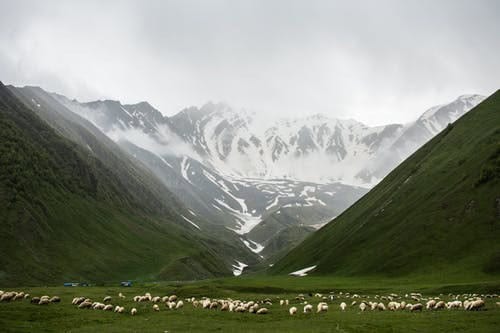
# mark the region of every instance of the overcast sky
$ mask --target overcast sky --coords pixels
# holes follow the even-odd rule
[[[236,107],[281,117],[321,113],[333,117],[357,119],[371,125],[410,121],[431,106],[450,101],[459,95],[467,93],[492,94],[500,85],[500,1],[421,0],[373,1],[258,1],[254,0],[240,1],[40,1],[0,0],[0,80],[5,83],[19,85],[36,85],[83,101],[102,98],[117,99],[129,103],[147,100],[164,114],[171,115],[187,106],[203,104],[208,101],[224,101]]]

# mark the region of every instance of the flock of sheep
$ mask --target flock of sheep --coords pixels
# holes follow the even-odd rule
[[[376,295],[372,297],[340,292],[336,294],[332,292],[327,295],[323,295],[319,293],[307,295],[299,294],[292,302],[297,303],[289,308],[291,302],[287,299],[279,299],[279,305],[288,309],[289,314],[293,316],[299,313],[298,307],[302,307],[302,312],[306,314],[313,313],[315,308],[315,313],[327,312],[336,300],[343,300],[338,306],[342,312],[350,308],[357,309],[362,312],[367,311],[408,311],[412,312],[425,310],[460,309],[475,311],[485,309],[485,298],[499,298],[496,294],[481,295],[477,294],[466,294],[456,295],[450,294],[443,296],[426,298],[419,293],[412,293],[403,295],[393,294],[382,296]],[[245,301],[228,298],[224,299],[213,299],[206,297],[198,299],[193,297],[180,300],[176,295],[162,296],[152,296],[149,292],[142,295],[133,296],[133,301],[137,303],[152,303],[152,311],[159,312],[161,303],[167,310],[178,310],[184,307],[184,302],[189,303],[195,308],[241,313],[268,314],[269,309],[273,304],[271,299]],[[71,303],[78,308],[111,311],[122,314],[126,312],[125,307],[111,304],[112,296],[105,296],[101,303],[86,297],[74,297]],[[6,302],[29,299],[31,303],[41,305],[61,302],[61,298],[57,296],[49,297],[50,296],[32,297],[28,293],[13,291],[5,292],[0,290],[0,302]],[[128,313],[133,316],[138,313],[137,308],[133,306]],[[126,297],[120,292],[118,296],[118,302],[124,301]],[[500,307],[500,301],[495,303]],[[316,307],[312,304],[317,302]],[[349,306],[346,301],[350,302]]]

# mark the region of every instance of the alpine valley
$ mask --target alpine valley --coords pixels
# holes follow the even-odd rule
[[[76,147],[79,155],[97,161],[95,168],[101,168],[111,175],[107,181],[116,181],[141,208],[167,220],[160,228],[157,242],[161,242],[162,229],[170,222],[180,245],[188,238],[195,237],[198,248],[192,250],[208,256],[210,260],[200,257],[200,261],[211,263],[212,267],[199,263],[179,250],[175,261],[159,270],[148,269],[151,278],[164,275],[172,271],[172,266],[185,268],[182,279],[232,274],[239,275],[245,270],[272,265],[313,232],[334,219],[363,196],[399,164],[423,145],[482,101],[485,97],[478,95],[463,95],[448,103],[430,108],[412,122],[371,127],[352,119],[333,119],[320,114],[301,118],[282,119],[271,122],[261,119],[258,114],[221,103],[208,103],[200,107],[189,107],[168,118],[148,103],[125,104],[112,100],[82,102],[35,87],[6,86],[3,92],[10,104],[22,104],[24,112],[31,112],[56,135],[62,137],[67,145]],[[100,189],[107,193],[119,190],[119,186],[109,190],[105,186]],[[117,213],[114,218],[126,224],[124,217]],[[143,227],[151,234],[154,228],[146,223]],[[189,271],[193,264],[198,270]]]

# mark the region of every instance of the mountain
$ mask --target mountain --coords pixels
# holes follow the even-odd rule
[[[0,83],[0,212],[0,248],[2,255],[0,261],[0,284],[5,285],[56,283],[71,280],[98,282],[128,279],[193,279],[229,275],[236,257],[252,258],[252,253],[230,243],[216,240],[185,219],[189,211],[162,185],[145,167],[131,161],[127,155],[90,123],[67,110],[52,108],[58,103],[45,96],[42,90],[9,88]],[[52,127],[45,123],[50,120]]]
[[[438,278],[442,276],[459,279],[500,274],[500,175],[500,91],[498,91],[452,124],[448,126],[396,168],[366,195],[334,220],[310,236],[271,268],[270,273],[285,274],[307,267],[316,266],[312,274],[330,274],[342,276],[381,275],[395,276],[412,274]],[[429,118],[449,120],[440,116],[441,108],[425,114],[408,129],[426,126],[430,133],[439,125],[431,122]]]
[[[449,123],[454,121],[484,98],[477,95],[462,96],[451,103],[428,110],[421,118],[409,124],[392,124],[372,128],[353,120],[333,119],[318,115],[297,119],[283,119],[272,123],[264,122],[256,115],[244,110],[236,110],[223,103],[208,103],[200,108],[190,107],[171,117],[166,117],[147,103],[125,105],[110,100],[81,103],[56,94],[51,94],[59,103],[90,122],[151,171],[189,210],[192,216],[204,216],[205,229],[211,230],[215,227],[224,227],[235,232],[241,244],[260,256],[271,258],[274,254],[262,250],[273,242],[280,232],[294,226],[319,227],[338,215],[363,195],[395,166]],[[224,238],[235,236],[224,234]]]

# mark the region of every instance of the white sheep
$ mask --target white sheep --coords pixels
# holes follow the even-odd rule
[[[131,315],[134,316],[137,314],[137,309],[136,308],[132,308],[131,311]]]
[[[126,297],[120,292],[118,295],[118,297],[123,299]]]
[[[155,303],[157,303],[161,301],[161,298],[158,296],[156,296],[152,298],[152,302]]]
[[[295,315],[297,312],[297,308],[295,307],[291,307],[289,310],[290,315]]]
[[[321,303],[318,303],[317,308],[317,313],[322,312],[326,312],[328,311],[328,307],[327,303],[323,302],[319,302]]]
[[[104,296],[103,302],[106,303],[111,301],[112,299],[112,297],[110,296],[106,296],[105,298]]]
[[[429,300],[426,304],[426,309],[428,310],[433,309],[436,304],[436,301],[434,300]]]
[[[367,306],[366,303],[363,302],[359,304],[359,308],[361,311],[365,311]]]
[[[468,306],[464,309],[471,311],[475,311],[479,310],[485,306],[485,302],[481,299],[479,299],[474,301],[473,301],[468,304]]]
[[[415,311],[422,311],[423,307],[424,306],[420,303],[416,303],[416,304],[411,305],[410,311],[414,312]]]
[[[173,295],[169,296],[168,300],[171,302],[173,302],[177,301],[177,297],[176,295]]]
[[[269,312],[267,308],[261,308],[257,310],[256,314],[267,314]]]
[[[111,311],[113,310],[113,306],[112,304],[108,304],[104,306],[103,310],[106,311]]]
[[[160,309],[158,305],[156,304],[153,305],[153,310],[156,311],[160,311]]]
[[[179,301],[178,301],[175,307],[175,309],[179,309],[183,307],[184,305],[183,301],[181,300]]]
[[[305,313],[311,313],[313,309],[313,306],[310,304],[308,304],[304,306],[303,311]]]
[[[380,311],[385,311],[386,309],[385,305],[383,304],[385,303],[380,302],[379,304],[378,302],[377,309]]]
[[[434,307],[435,310],[442,309],[446,308],[445,307],[445,302],[443,301],[439,301],[439,303],[438,301]]]
[[[345,310],[347,306],[348,305],[344,302],[343,301],[340,305],[341,310],[344,311],[345,311]]]

